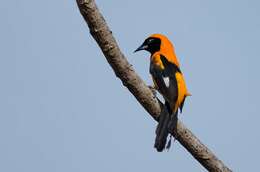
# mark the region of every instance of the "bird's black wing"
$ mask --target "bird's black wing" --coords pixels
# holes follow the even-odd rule
[[[150,65],[150,72],[157,86],[159,91],[163,96],[165,100],[165,105],[160,115],[160,118],[159,123],[156,130],[156,134],[155,145],[154,145],[158,151],[162,151],[165,147],[169,130],[169,128],[172,129],[177,123],[177,112],[176,115],[172,114],[175,103],[177,100],[178,92],[177,81],[175,75],[176,72],[180,72],[179,68],[175,65],[171,63],[162,55],[160,56],[161,60],[163,64],[164,68],[163,70],[156,67],[157,66]]]

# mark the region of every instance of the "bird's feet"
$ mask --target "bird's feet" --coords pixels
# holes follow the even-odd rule
[[[155,97],[156,95],[156,90],[155,86],[153,86],[149,85],[148,87],[152,92]]]

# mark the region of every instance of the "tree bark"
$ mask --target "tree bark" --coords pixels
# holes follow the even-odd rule
[[[157,122],[162,108],[162,104],[154,95],[144,82],[137,74],[134,70],[131,64],[130,65],[124,55],[121,51],[117,43],[103,17],[101,13],[100,13],[94,0],[76,0],[80,11],[88,26],[91,34],[97,42],[108,62],[114,70],[116,76],[121,79],[124,86],[128,88],[138,101]],[[209,171],[220,172],[230,172],[231,170],[220,160],[203,144],[201,142],[180,120],[178,120],[176,132],[172,131],[172,135],[190,152],[195,159]]]

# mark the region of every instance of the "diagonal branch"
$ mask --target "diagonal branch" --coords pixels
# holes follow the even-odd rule
[[[126,86],[139,102],[153,118],[157,121],[161,110],[161,104],[146,85],[140,77],[139,77],[120,50],[118,45],[102,15],[99,11],[96,5],[94,0],[76,0],[80,11],[82,15],[87,23],[91,34],[94,38],[98,44],[107,60],[113,69],[117,77],[120,78],[124,86]],[[231,170],[225,166],[223,162],[216,157],[205,145],[201,143],[199,139],[188,129],[185,126],[181,121],[178,121],[177,128],[177,133],[173,132],[172,133],[177,139],[192,155],[196,159],[209,171],[224,172],[230,172]]]

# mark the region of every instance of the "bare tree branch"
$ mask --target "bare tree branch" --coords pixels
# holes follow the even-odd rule
[[[96,5],[94,0],[76,0],[80,11],[82,15],[87,23],[91,34],[94,38],[98,44],[107,60],[113,69],[116,75],[136,98],[139,102],[153,118],[157,121],[161,111],[161,104],[146,85],[140,77],[139,77],[120,50],[118,45],[102,15],[99,11]],[[190,130],[186,128],[184,124],[178,119],[177,130],[177,134],[173,131],[172,133],[177,139],[192,155],[196,159],[209,171],[224,172],[230,172],[231,170],[220,160],[203,144],[200,141]]]

